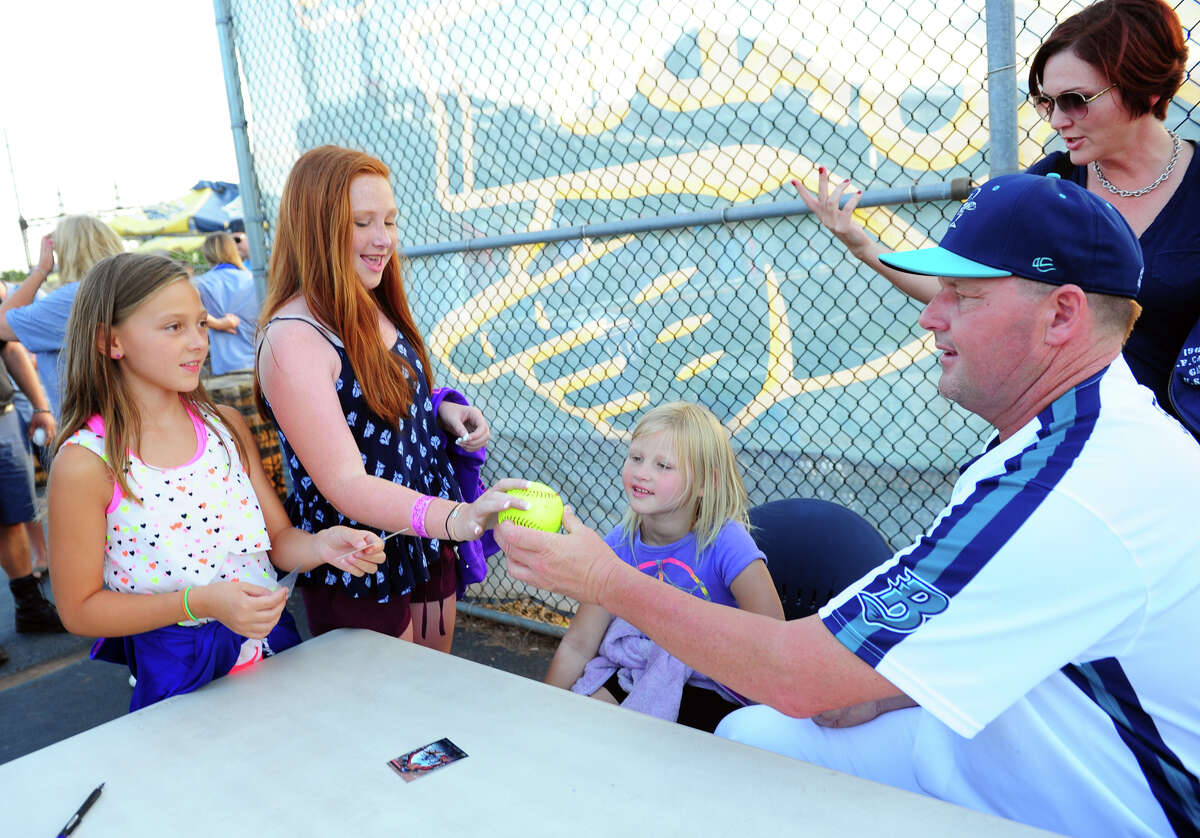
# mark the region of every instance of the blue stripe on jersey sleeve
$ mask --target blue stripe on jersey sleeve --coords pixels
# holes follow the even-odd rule
[[[948,610],[953,599],[1005,545],[1049,495],[1075,461],[1094,428],[1100,410],[1098,375],[1061,396],[1038,416],[1039,428],[1036,441],[1006,461],[1002,473],[980,480],[966,499],[955,505],[930,533],[922,537],[915,547],[824,618],[825,625],[843,645],[874,668],[890,650],[938,614]]]
[[[1114,657],[1079,665],[1067,664],[1061,671],[1111,719],[1118,735],[1134,755],[1152,792],[1177,835],[1195,835],[1200,833],[1200,783],[1163,740],[1152,718],[1141,705],[1136,693],[1118,661]]]

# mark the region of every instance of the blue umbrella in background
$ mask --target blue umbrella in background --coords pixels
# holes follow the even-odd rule
[[[230,182],[201,180],[181,197],[141,208],[113,217],[108,223],[121,237],[142,240],[137,250],[167,250],[181,252],[190,252],[200,247],[205,234],[217,231],[239,232],[244,230],[241,198],[238,185]]]

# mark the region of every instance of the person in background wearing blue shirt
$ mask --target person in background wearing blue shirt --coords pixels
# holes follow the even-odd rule
[[[259,303],[252,275],[243,265],[236,242],[230,234],[218,231],[206,237],[202,252],[206,261],[213,267],[210,271],[194,279],[194,284],[209,315],[211,366],[214,375],[221,375],[229,372],[252,369],[254,362],[254,341],[258,317]]]
[[[0,340],[18,341],[36,357],[38,374],[43,384],[55,417],[60,417],[59,356],[63,346],[67,321],[79,282],[96,261],[125,251],[123,240],[103,222],[92,216],[67,216],[58,225],[53,234],[43,237],[39,261],[24,281],[0,305]],[[41,287],[58,263],[59,287],[43,297],[37,296]]]
[[[233,232],[231,235],[236,246],[238,254],[243,265],[244,266],[250,263],[250,252],[247,234],[244,232]]]

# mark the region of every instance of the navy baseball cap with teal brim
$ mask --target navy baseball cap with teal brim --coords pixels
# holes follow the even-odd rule
[[[997,177],[976,188],[958,210],[938,247],[880,255],[881,262],[905,272],[953,278],[998,278],[1012,275],[1056,285],[1075,284],[1085,291],[1134,298],[1139,293],[1144,264],[1139,241],[1127,222],[1112,205],[1076,184],[1053,175],[1014,174]]]

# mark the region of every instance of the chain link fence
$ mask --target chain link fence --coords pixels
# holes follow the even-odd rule
[[[944,502],[957,469],[988,432],[984,422],[938,397],[932,342],[916,323],[920,306],[855,261],[814,219],[799,213],[792,178],[815,188],[818,164],[868,192],[987,176],[990,165],[985,0],[891,2],[764,0],[460,0],[456,2],[321,0],[264,3],[233,0],[230,31],[267,250],[284,179],[300,152],[327,142],[367,150],[388,163],[401,212],[400,238],[410,258],[409,294],[433,358],[437,383],[462,389],[488,415],[494,435],[484,479],[518,475],[554,484],[586,522],[604,531],[618,520],[624,504],[619,475],[629,430],[644,409],[675,398],[705,403],[729,428],[753,503],[795,495],[835,500],[865,515],[896,548],[916,538]],[[1028,166],[1047,151],[1054,134],[1023,99],[1028,60],[1055,23],[1083,3],[1016,3],[1015,101],[1020,165]],[[864,209],[859,218],[888,246],[928,246],[958,203],[942,200]],[[488,581],[471,592],[478,602],[532,597],[558,610],[574,604],[511,581],[497,560]],[[1166,121],[1187,137],[1200,138],[1200,87],[1195,64]],[[1177,11],[1193,34],[1200,0],[1178,0]],[[727,208],[751,211],[730,223]]]

